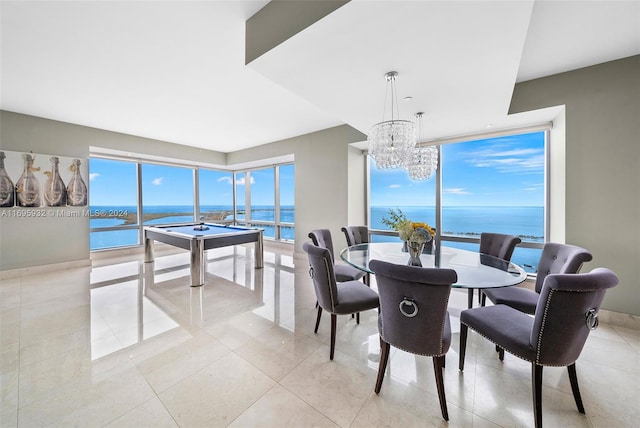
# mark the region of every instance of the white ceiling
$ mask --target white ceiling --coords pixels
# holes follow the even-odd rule
[[[244,62],[244,23],[268,1],[205,1],[183,2],[157,1],[1,1],[1,88],[0,105],[1,109],[227,153],[347,123],[366,134],[371,125],[383,119],[385,88],[384,72],[398,70],[397,84],[401,118],[409,119],[415,111],[425,111],[424,139],[436,139],[484,131],[490,123],[495,130],[550,120],[554,112],[546,111],[507,116],[514,83],[630,56],[640,54],[640,1],[543,1],[539,0],[487,1],[392,1],[354,0],[246,66]],[[406,96],[414,97],[412,102],[401,101]]]

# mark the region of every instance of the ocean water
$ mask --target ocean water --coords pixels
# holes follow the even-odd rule
[[[529,242],[544,242],[544,207],[442,207],[442,234],[479,238],[481,232],[506,233],[516,235]],[[435,207],[406,206],[402,207],[371,206],[371,229],[389,229],[381,221],[388,216],[390,208],[399,209],[412,221],[423,222],[435,227]],[[191,206],[168,206],[164,207],[145,207],[144,214],[158,217],[145,221],[145,225],[176,223],[193,221],[193,212]],[[101,232],[97,231],[91,233],[91,250],[128,245],[136,245],[138,241],[138,230],[124,230],[120,231]],[[135,217],[136,207],[117,207],[90,206],[91,213],[101,214],[90,219],[90,228],[112,227],[125,224],[125,219],[106,215],[109,214],[126,214]],[[541,249],[516,248],[512,260],[530,272],[535,272]],[[252,219],[258,221],[274,221],[274,206],[252,206]],[[232,206],[201,206],[201,215],[217,213],[227,213],[226,220],[232,219]],[[281,222],[295,223],[295,212],[293,206],[281,207]],[[446,241],[445,245],[477,251],[479,245]],[[282,228],[283,239],[294,240],[294,228]],[[395,237],[375,236],[372,241],[378,242],[399,240]],[[263,226],[267,237],[275,237],[275,228],[271,226]],[[239,214],[238,221],[244,220],[244,216]],[[242,212],[244,206],[237,209]]]
[[[127,217],[133,221],[128,224],[136,225],[137,206],[93,206],[89,207],[92,215],[90,222],[90,228],[101,228],[127,225]],[[152,218],[144,220],[144,225],[157,225],[175,223],[186,223],[194,221],[193,207],[189,206],[148,206],[144,208],[143,214]],[[111,248],[138,244],[138,230],[123,230],[119,231],[94,231],[90,233],[90,250]],[[214,205],[200,206],[200,214],[204,216],[222,213],[226,215],[223,220],[233,220],[233,210],[232,206]],[[252,220],[259,221],[274,221],[274,206],[252,206]],[[294,223],[295,213],[293,206],[282,206],[280,212],[281,222]],[[282,227],[281,232],[283,239],[294,240],[294,227]],[[261,226],[264,230],[264,237],[275,237],[275,226]],[[238,206],[238,221],[245,220],[243,206]]]
[[[483,232],[503,233],[519,236],[525,241],[544,242],[544,207],[521,207],[489,206],[487,207],[442,207],[442,234],[447,235],[477,237]],[[402,211],[410,221],[423,222],[435,227],[435,207],[419,207],[406,206],[402,207],[392,207]],[[389,229],[382,222],[383,218],[388,218],[390,207],[375,206],[371,208],[371,229]]]
[[[442,207],[442,234],[465,237],[478,238],[482,232],[503,233],[519,236],[523,241],[544,243],[544,207],[499,207]],[[537,264],[541,254],[541,249],[516,247],[511,261],[521,266],[528,272],[535,273],[537,269]],[[416,222],[423,222],[435,227],[435,207],[402,206],[392,208],[401,210],[409,220]],[[371,229],[390,229],[381,222],[385,218],[389,218],[389,207],[383,206],[371,207]],[[443,245],[475,251],[479,251],[479,244],[445,241]],[[374,236],[373,242],[386,242],[399,240],[399,238],[383,236]]]

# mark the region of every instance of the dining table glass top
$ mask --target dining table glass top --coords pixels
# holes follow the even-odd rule
[[[472,288],[476,289],[495,288],[516,285],[524,281],[527,277],[527,273],[518,265],[486,254],[445,246],[438,246],[433,250],[433,254],[421,254],[420,258],[423,268],[446,268],[455,270],[459,280],[452,286],[458,288]],[[368,243],[351,246],[341,250],[340,258],[348,264],[371,274],[375,274],[369,266],[369,262],[375,259],[397,264],[407,265],[409,258],[409,253],[402,251],[403,243]]]

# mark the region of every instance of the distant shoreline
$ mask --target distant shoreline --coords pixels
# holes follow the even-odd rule
[[[213,212],[201,213],[201,216],[205,222],[220,222],[229,216],[233,214],[233,211],[217,211]],[[144,214],[144,218],[145,222],[152,220],[160,219],[165,217],[186,216],[193,215],[193,213],[183,212],[168,212],[164,213],[152,213]],[[112,216],[107,217],[109,218],[124,220],[124,225],[128,225],[137,224],[138,220],[137,213],[129,213],[122,215],[115,214]],[[106,218],[101,213],[92,211],[90,218],[93,219],[97,219]]]

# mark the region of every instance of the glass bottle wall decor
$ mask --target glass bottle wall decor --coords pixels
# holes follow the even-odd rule
[[[81,163],[79,159],[74,159],[68,170],[73,174],[67,186],[67,206],[86,206],[88,197],[87,187],[80,174],[80,165]]]
[[[6,157],[4,152],[0,150],[0,207],[13,207],[15,204],[15,188],[13,183],[7,173],[5,169],[4,159]]]
[[[24,163],[23,173],[16,184],[16,191],[17,205],[23,207],[37,207],[41,206],[40,189],[40,184],[33,172],[41,169],[33,167],[34,158],[29,154],[23,154],[22,156]]]
[[[59,173],[59,161],[58,157],[50,157],[51,165],[51,171],[45,171],[44,174],[47,175],[47,179],[45,183],[44,194],[45,205],[56,207],[61,206],[65,206],[67,202],[67,191],[64,183]]]

